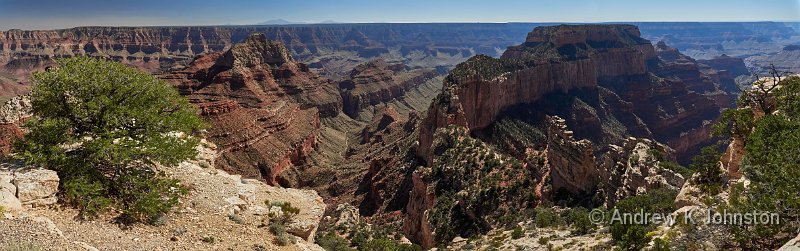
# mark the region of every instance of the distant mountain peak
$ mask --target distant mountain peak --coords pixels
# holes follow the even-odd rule
[[[298,24],[305,24],[305,22],[296,22],[290,21],[283,19],[273,19],[262,22],[256,24],[261,25],[279,25]]]

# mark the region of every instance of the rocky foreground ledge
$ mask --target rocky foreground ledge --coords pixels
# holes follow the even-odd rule
[[[205,142],[200,146],[197,160],[184,162],[175,167],[161,167],[164,172],[180,181],[191,191],[164,221],[155,226],[139,224],[128,226],[116,224],[110,216],[101,216],[96,219],[83,221],[77,218],[78,210],[57,204],[55,195],[58,187],[58,177],[55,172],[5,163],[0,170],[0,205],[4,209],[0,222],[0,249],[29,250],[322,250],[313,239],[325,208],[322,198],[314,191],[274,187],[252,179],[243,179],[238,175],[231,175],[213,167],[216,154],[215,145]],[[271,205],[286,202],[301,210],[285,227],[292,241],[286,246],[277,245],[276,236],[267,228],[271,216],[281,215],[281,207]]]

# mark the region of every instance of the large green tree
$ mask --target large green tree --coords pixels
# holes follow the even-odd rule
[[[104,209],[115,207],[122,211],[121,219],[128,221],[148,220],[155,223],[177,202],[180,195],[186,191],[175,180],[168,178],[156,169],[156,165],[174,165],[195,156],[198,139],[189,136],[198,132],[203,125],[195,110],[186,99],[167,83],[151,75],[115,62],[85,57],[58,59],[58,66],[49,70],[33,74],[33,85],[31,95],[34,117],[24,125],[30,132],[14,145],[17,156],[26,162],[57,171],[60,177],[65,201],[80,208],[83,216],[92,216]]]

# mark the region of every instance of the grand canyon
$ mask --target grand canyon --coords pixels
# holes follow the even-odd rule
[[[742,229],[714,224],[645,224],[640,231],[609,223],[614,211],[636,205],[671,215],[733,207],[735,198],[765,179],[749,169],[758,126],[747,128],[748,134],[720,133],[721,125],[742,126],[730,111],[753,110],[750,119],[781,115],[791,102],[777,96],[766,99],[778,109],[760,110],[745,104],[759,97],[758,89],[766,81],[790,91],[794,73],[800,71],[800,22],[762,22],[479,23],[355,23],[197,26],[93,26],[46,30],[10,29],[0,32],[0,150],[3,155],[0,172],[0,247],[12,250],[560,250],[710,250],[768,248],[798,249],[796,232],[775,231],[774,239],[745,243],[726,236]],[[61,71],[63,59],[78,57],[118,63],[156,77],[187,100],[205,126],[191,136],[199,140],[196,157],[172,166],[156,164],[157,169],[189,190],[158,224],[121,224],[114,214],[123,210],[112,209],[89,220],[80,219],[81,209],[70,205],[62,171],[27,163],[18,143],[27,140],[39,118],[36,86],[46,84],[38,74]],[[798,199],[797,191],[770,190]],[[712,172],[702,165],[710,157]],[[719,154],[703,159],[712,150]]]

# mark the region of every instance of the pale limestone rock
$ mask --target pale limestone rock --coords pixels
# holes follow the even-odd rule
[[[0,124],[16,123],[25,118],[31,116],[32,107],[29,95],[15,96],[0,107]]]
[[[22,204],[16,196],[16,187],[11,182],[13,178],[8,172],[0,172],[0,207],[2,207],[4,212],[16,212],[22,210]]]
[[[31,169],[16,173],[13,183],[17,188],[17,196],[23,205],[40,206],[55,204],[57,200],[55,196],[58,190],[59,178],[55,171],[43,169]]]
[[[333,214],[338,216],[334,226],[352,226],[359,223],[360,219],[360,214],[357,208],[349,204],[338,204]]]
[[[699,187],[690,183],[691,182],[686,182],[678,194],[675,199],[675,205],[679,208],[687,206],[695,206],[702,205],[700,199],[702,192]]]
[[[278,202],[283,201],[291,202],[292,206],[300,208],[299,214],[295,215],[287,226],[287,232],[313,243],[314,237],[325,210],[325,205],[321,197],[314,190],[305,190],[265,186],[267,193],[271,195],[272,201]],[[269,210],[279,216],[280,207],[273,207]]]
[[[603,182],[603,186],[607,196],[606,201],[607,205],[612,206],[618,201],[629,196],[645,194],[649,191],[656,189],[680,190],[686,179],[679,174],[666,168],[662,168],[659,160],[651,154],[652,151],[663,152],[668,152],[672,150],[667,147],[651,140],[631,137],[625,140],[623,146],[610,145],[609,150],[601,159],[601,174]]]

